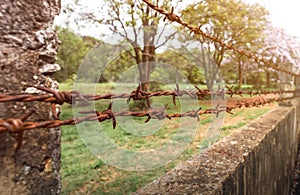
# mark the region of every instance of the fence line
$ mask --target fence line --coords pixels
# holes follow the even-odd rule
[[[177,84],[177,88],[172,91],[168,91],[146,92],[141,90],[140,86],[135,90],[130,93],[115,94],[111,93],[96,95],[90,95],[82,94],[77,91],[65,91],[59,92],[45,87],[39,86],[30,86],[47,93],[47,94],[36,95],[34,94],[16,94],[12,95],[6,94],[0,94],[0,103],[16,101],[23,102],[31,102],[35,101],[48,102],[61,105],[65,103],[71,104],[75,104],[79,101],[94,101],[106,99],[115,99],[122,98],[127,99],[127,104],[131,99],[135,100],[139,100],[146,99],[149,107],[150,107],[150,103],[149,99],[152,97],[165,96],[172,96],[174,105],[176,105],[176,97],[180,97],[186,95],[199,100],[203,100],[207,97],[214,96],[222,97],[224,100],[224,96],[227,95],[231,98],[235,95],[243,97],[243,95],[248,95],[252,96],[274,94],[276,95],[300,92],[300,90],[255,90],[247,89],[249,90],[234,89],[233,86],[225,86],[225,88],[218,87],[218,90],[214,90],[200,89],[197,85],[194,86],[196,90],[180,90]]]
[[[243,107],[247,108],[254,107],[263,106],[269,103],[277,102],[295,98],[297,96],[282,98],[283,97],[269,98],[260,97],[252,100],[238,100],[234,105],[230,106],[217,105],[215,108],[205,109],[204,110],[200,107],[196,110],[192,110],[181,113],[176,113],[170,114],[166,113],[167,105],[163,108],[159,110],[151,110],[136,112],[126,111],[114,112],[112,109],[112,101],[106,110],[100,112],[95,110],[89,111],[80,111],[79,113],[85,115],[80,117],[63,120],[59,120],[56,114],[56,104],[61,104],[65,103],[74,104],[79,100],[86,101],[95,101],[103,99],[122,98],[127,98],[127,104],[131,98],[135,100],[147,99],[147,102],[150,108],[150,97],[159,96],[173,96],[173,102],[176,106],[175,96],[188,95],[199,100],[203,100],[204,97],[210,95],[215,95],[223,97],[227,94],[231,97],[235,95],[243,96],[243,94],[251,95],[294,93],[297,91],[257,91],[255,92],[251,90],[235,90],[231,87],[226,86],[227,90],[219,88],[218,91],[202,90],[196,86],[197,91],[192,91],[180,90],[177,84],[177,89],[173,91],[157,92],[144,92],[138,88],[130,94],[126,94],[114,95],[110,94],[93,96],[89,95],[83,95],[78,92],[59,92],[40,86],[34,86],[34,87],[50,94],[41,95],[25,94],[14,95],[0,94],[0,103],[15,101],[28,102],[39,101],[50,102],[52,107],[52,114],[56,120],[50,120],[38,122],[36,121],[26,121],[34,112],[33,110],[29,110],[23,117],[17,118],[0,119],[0,132],[6,132],[18,134],[17,141],[16,152],[22,145],[24,131],[40,128],[50,128],[68,125],[75,125],[87,121],[97,121],[102,122],[111,119],[112,121],[113,128],[115,128],[117,124],[116,117],[122,116],[147,117],[145,123],[150,121],[152,119],[162,120],[166,118],[171,119],[177,117],[191,117],[200,120],[199,115],[214,114],[217,118],[221,112],[226,112],[233,115],[232,110]]]
[[[98,120],[100,122],[110,119],[114,120],[113,121],[113,129],[116,125],[116,116],[121,116],[148,117],[145,122],[147,122],[151,119],[157,119],[161,120],[167,118],[171,119],[177,117],[189,117],[196,118],[200,120],[199,116],[206,114],[214,114],[217,116],[222,112],[226,112],[233,115],[232,110],[243,107],[247,108],[254,107],[263,106],[269,103],[278,102],[286,100],[295,98],[295,96],[283,98],[279,97],[271,98],[260,97],[252,100],[239,100],[232,106],[222,106],[218,105],[214,108],[206,109],[203,111],[201,107],[196,110],[193,110],[182,113],[178,113],[170,114],[166,113],[167,104],[163,109],[159,110],[151,110],[136,112],[127,111],[115,112],[112,109],[112,103],[110,103],[108,109],[101,112],[93,110],[94,111],[82,111],[78,113],[83,114],[87,115],[78,118],[74,118],[65,120],[52,120],[40,122],[23,122],[34,112],[31,111],[23,117],[19,118],[0,119],[0,132],[8,131],[12,133],[19,133],[28,130],[39,128],[49,128],[61,126],[66,125],[74,125],[86,121],[94,121]],[[41,101],[49,102],[49,98],[48,95],[45,95],[46,99],[38,99]],[[36,101],[35,97],[31,95],[31,99],[26,99],[26,101]],[[9,100],[4,98],[0,102],[6,102]],[[23,99],[15,98],[17,99],[13,101],[23,101]],[[4,97],[1,94],[0,97]],[[40,95],[36,96],[36,97],[40,97]],[[50,98],[54,98],[53,96]],[[237,94],[241,95],[240,93]]]
[[[191,117],[199,119],[199,115],[210,114],[215,114],[217,115],[222,112],[226,112],[232,114],[232,110],[237,108],[246,107],[251,107],[263,105],[274,102],[280,100],[273,98],[271,99],[260,99],[253,101],[239,101],[236,105],[232,106],[218,106],[215,108],[208,109],[201,111],[201,106],[199,109],[178,114],[166,114],[165,110],[167,106],[160,110],[152,110],[137,112],[124,111],[118,112],[113,112],[111,109],[111,103],[109,108],[101,112],[95,111],[82,111],[78,113],[87,114],[87,115],[82,117],[65,120],[52,120],[40,122],[24,122],[24,119],[20,118],[16,118],[0,119],[0,132],[7,131],[14,133],[18,133],[25,130],[29,130],[39,128],[51,128],[66,125],[74,125],[86,121],[97,121],[102,122],[109,119],[113,119],[115,121],[115,116],[124,116],[145,117],[149,118],[144,122],[147,122],[151,119],[157,119],[161,120],[167,118],[171,119],[177,117]],[[115,128],[116,124],[114,123],[113,127]]]
[[[234,51],[251,59],[252,59],[260,65],[261,65],[261,63],[268,67],[272,68],[275,70],[287,73],[288,74],[298,77],[300,75],[293,72],[269,63],[265,60],[264,61],[263,57],[246,51],[242,49],[235,48],[232,44],[227,44],[218,38],[208,34],[204,32],[199,28],[202,26],[198,27],[194,27],[189,24],[188,23],[183,21],[178,15],[174,14],[174,7],[172,7],[170,12],[166,11],[163,9],[155,5],[147,0],[143,0],[146,4],[154,10],[164,15],[165,15],[165,19],[167,19],[171,22],[176,22],[181,25],[187,28],[192,32],[194,33],[202,36],[220,44],[221,46],[226,48],[227,49]]]

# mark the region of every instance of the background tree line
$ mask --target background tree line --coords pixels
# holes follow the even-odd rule
[[[188,58],[168,49],[158,52],[156,51],[167,42],[159,41],[167,26],[171,25],[168,21],[164,21],[162,15],[152,10],[141,1],[135,0],[113,0],[105,1],[106,5],[98,13],[85,9],[73,9],[80,6],[80,1],[76,0],[73,6],[66,7],[64,11],[71,15],[75,12],[81,13],[77,21],[83,21],[95,24],[105,24],[112,32],[120,35],[120,41],[128,42],[131,48],[112,61],[99,80],[99,82],[114,82],[125,70],[134,65],[138,66],[140,83],[147,83],[150,78],[164,76],[158,71],[154,71],[157,67],[151,65],[151,61],[163,62],[179,69],[191,83],[200,84],[206,84],[208,88],[212,88],[213,82],[220,77],[218,71],[223,72],[222,77],[227,83],[248,84],[259,87],[263,85],[269,87],[276,84],[279,74],[272,69],[262,66],[253,60],[228,50],[222,45],[198,35],[186,33],[186,29],[177,26],[176,29],[181,32],[180,36],[176,36],[176,31],[168,34],[167,40],[173,39],[181,43],[181,50],[187,54]],[[242,1],[234,0],[203,0],[187,6],[180,10],[180,14],[183,20],[194,26],[197,26],[206,33],[218,38],[223,42],[259,55],[269,62],[277,66],[281,66],[298,71],[299,57],[299,45],[295,38],[287,34],[282,29],[274,28],[269,20],[269,14],[267,10],[258,4],[248,4]],[[78,67],[91,48],[100,43],[109,49],[115,46],[91,37],[83,37],[65,28],[58,27],[59,38],[62,42],[58,54],[58,62],[64,69],[55,75],[61,83],[75,76]],[[162,1],[158,0],[154,2],[159,6],[167,10],[173,5],[174,1]],[[191,50],[185,49],[196,39],[202,46]],[[138,34],[142,33],[143,40],[139,43]],[[207,59],[204,54],[208,54],[211,59]],[[147,91],[147,84],[142,87]],[[180,4],[181,0],[174,2]]]

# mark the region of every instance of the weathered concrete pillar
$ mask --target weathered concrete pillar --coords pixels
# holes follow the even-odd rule
[[[289,91],[294,90],[294,76],[291,75],[283,72],[279,72],[278,74],[279,78],[279,89],[283,91]],[[292,93],[284,93],[280,95],[283,98],[292,97],[295,95]],[[288,104],[286,103],[291,101],[286,101],[284,102],[279,102],[279,105],[286,105]],[[292,70],[292,69],[290,66],[288,70]]]
[[[55,63],[55,56],[58,42],[56,33],[52,26],[55,15],[58,15],[60,10],[60,0],[0,0],[0,94],[18,94],[26,92],[33,92],[42,93],[39,91],[26,89],[23,84],[38,85],[54,89],[57,88],[57,84],[51,77],[50,73],[60,68]],[[5,132],[0,133],[0,194],[58,194],[60,191],[60,138],[61,128],[53,129],[37,129],[25,131],[22,144],[19,150],[15,152],[18,138],[17,134]],[[0,103],[0,118],[4,119],[22,117],[30,108],[35,111],[26,121],[36,121],[51,120],[50,103],[32,102],[25,103],[21,102],[13,102],[11,103]]]

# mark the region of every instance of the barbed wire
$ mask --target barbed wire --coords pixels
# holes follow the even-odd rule
[[[291,71],[289,71],[281,67],[277,66],[275,66],[272,64],[263,59],[263,57],[246,51],[242,49],[235,48],[232,44],[228,44],[224,43],[221,39],[218,38],[208,34],[201,30],[200,27],[194,27],[189,24],[188,23],[183,21],[178,15],[174,14],[174,7],[172,7],[170,12],[167,11],[155,5],[147,0],[143,0],[146,4],[154,10],[164,15],[165,15],[165,19],[167,19],[171,22],[176,22],[181,25],[187,28],[192,32],[196,34],[200,35],[213,41],[214,42],[218,43],[223,47],[224,47],[229,50],[231,50],[240,54],[246,56],[251,59],[252,59],[260,65],[262,65],[259,63],[263,63],[266,66],[274,69],[275,70],[283,72],[294,76],[299,77],[300,75],[295,73]]]
[[[75,125],[81,123],[85,121],[97,121],[102,122],[111,118],[113,122],[113,128],[115,128],[117,123],[116,117],[120,116],[127,117],[125,116],[142,117],[148,117],[145,122],[149,122],[151,119],[155,119],[162,120],[166,118],[170,119],[175,118],[189,117],[196,118],[200,120],[199,116],[207,114],[214,114],[217,116],[222,112],[226,112],[233,115],[232,110],[239,108],[245,107],[246,108],[262,106],[275,102],[283,101],[284,100],[292,99],[295,97],[281,98],[264,98],[256,98],[252,100],[238,100],[234,105],[230,106],[223,106],[219,104],[214,108],[206,109],[202,110],[201,106],[196,110],[192,110],[181,113],[177,113],[169,114],[166,111],[168,105],[165,105],[162,109],[158,110],[154,110],[138,111],[134,112],[130,111],[126,111],[114,112],[112,109],[112,103],[110,103],[107,109],[100,112],[95,110],[89,111],[80,111],[79,113],[85,115],[80,117],[64,120],[50,120],[38,122],[25,121],[34,111],[30,110],[25,116],[26,117],[16,118],[0,119],[0,132],[7,131],[11,133],[19,133],[24,131],[29,130],[40,128],[52,128],[61,126],[66,125]]]
[[[111,119],[113,124],[113,129],[115,129],[117,122],[116,117],[122,116],[143,117],[148,117],[144,122],[148,122],[152,119],[162,120],[166,118],[170,119],[180,117],[188,117],[197,118],[198,122],[201,115],[210,114],[214,114],[217,118],[221,112],[226,112],[233,115],[232,110],[239,108],[246,107],[245,108],[262,106],[268,103],[295,98],[295,90],[285,91],[276,90],[272,91],[256,90],[258,91],[233,89],[233,87],[225,86],[225,88],[218,87],[215,91],[201,89],[195,85],[196,91],[179,90],[178,83],[174,91],[146,92],[141,90],[140,85],[133,91],[129,94],[110,94],[112,93],[101,95],[85,95],[75,91],[68,91],[58,92],[51,89],[40,86],[31,86],[49,94],[34,95],[36,94],[18,94],[14,95],[0,94],[0,103],[16,101],[25,102],[31,102],[35,101],[50,102],[52,107],[52,115],[55,120],[37,121],[25,121],[35,111],[31,110],[22,117],[20,118],[14,118],[0,119],[0,132],[6,132],[18,134],[17,141],[16,151],[21,147],[23,139],[24,131],[40,128],[53,128],[68,125],[75,125],[87,121],[97,121],[102,122]],[[256,95],[281,94],[284,93],[293,93],[294,97],[281,98],[283,97],[267,98],[260,97],[250,101],[248,100],[239,100],[234,105],[230,106],[217,105],[215,108],[205,109],[204,110],[200,107],[196,110],[192,110],[181,113],[176,113],[170,114],[166,112],[168,105],[165,105],[161,110],[154,110],[150,109],[145,111],[131,112],[133,111],[126,111],[114,112],[112,109],[112,101],[109,105],[107,109],[101,112],[95,110],[89,111],[80,111],[79,114],[84,114],[84,116],[63,120],[59,120],[56,111],[56,104],[62,104],[66,103],[70,104],[74,104],[78,101],[95,101],[104,99],[127,98],[127,104],[131,99],[138,100],[146,99],[149,108],[151,108],[149,99],[152,97],[161,96],[173,96],[173,102],[176,106],[176,96],[180,96],[187,95],[193,98],[198,98],[198,100],[203,100],[207,96],[219,96],[223,97],[228,94],[232,98],[234,94],[243,97],[244,94],[252,96]]]
[[[32,86],[48,94],[35,95],[37,94],[16,94],[12,95],[4,94],[0,94],[0,103],[17,101],[22,102],[31,102],[35,101],[48,102],[61,105],[65,103],[71,104],[75,104],[79,101],[94,101],[106,99],[108,100],[111,99],[126,98],[128,103],[131,99],[135,100],[139,100],[146,99],[147,101],[148,107],[150,107],[150,97],[167,96],[173,96],[173,104],[176,105],[176,97],[181,96],[187,95],[192,98],[196,98],[199,100],[203,100],[207,97],[214,96],[218,96],[224,99],[226,94],[231,98],[235,95],[242,97],[245,95],[249,95],[250,97],[260,95],[277,94],[277,95],[281,94],[292,93],[300,92],[300,90],[255,90],[247,89],[249,90],[234,89],[234,87],[225,86],[224,88],[219,87],[215,90],[200,89],[197,85],[194,86],[196,90],[180,90],[178,86],[172,91],[166,91],[148,92],[142,91],[139,84],[136,90],[129,93],[116,94],[110,93],[99,95],[90,95],[82,94],[78,91],[65,91],[59,92],[45,87],[39,86]]]

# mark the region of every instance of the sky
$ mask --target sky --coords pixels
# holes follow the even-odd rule
[[[284,29],[286,33],[298,37],[298,40],[300,40],[300,25],[299,21],[300,17],[300,1],[298,0],[244,0],[245,2],[252,3],[258,3],[266,7],[270,12],[270,17],[272,22],[274,26],[279,27]]]
[[[297,37],[300,42],[300,29],[299,25],[300,13],[299,8],[300,10],[300,1],[298,0],[242,0],[248,3],[258,3],[264,6],[269,10],[270,14],[270,18],[274,26],[279,27],[284,29],[286,33]],[[95,7],[95,4],[100,3],[102,2],[100,1],[96,0],[88,0],[82,1],[83,3],[88,6]],[[81,29],[81,30],[80,34],[87,35],[96,36],[92,33],[96,31],[90,30],[92,29],[86,28],[88,29]],[[62,14],[55,19],[55,24],[59,25],[63,23],[66,18]],[[193,0],[185,0],[183,1],[188,3],[193,2]],[[66,0],[61,3],[65,3],[73,0]],[[72,28],[72,23],[71,26]]]

